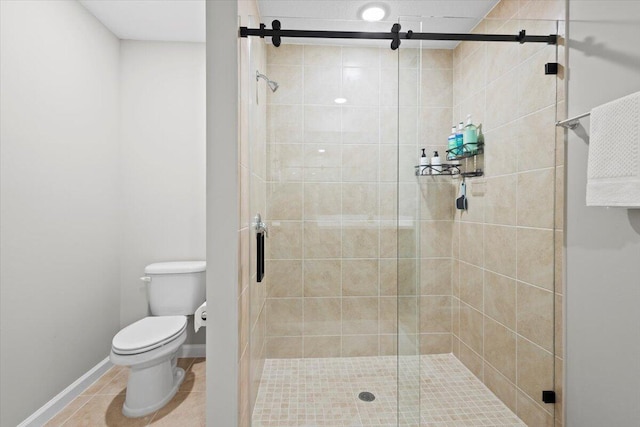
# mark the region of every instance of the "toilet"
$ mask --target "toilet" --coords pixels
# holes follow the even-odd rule
[[[150,264],[145,269],[145,275],[140,279],[147,282],[149,305],[151,315],[135,322],[118,332],[113,339],[110,359],[113,364],[130,367],[130,371],[122,413],[128,417],[141,417],[160,409],[173,398],[185,377],[185,371],[177,366],[177,354],[186,338],[187,315],[192,315],[206,299],[205,288],[206,262],[200,260],[190,262],[167,262]]]

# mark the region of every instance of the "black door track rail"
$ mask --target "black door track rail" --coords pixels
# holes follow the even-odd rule
[[[399,48],[402,40],[431,40],[454,41],[514,42],[522,43],[544,43],[552,45],[557,44],[558,35],[527,35],[524,29],[516,35],[488,34],[448,33],[419,33],[411,31],[401,32],[401,25],[397,23],[393,25],[390,32],[331,31],[307,30],[282,30],[280,20],[273,20],[271,29],[267,29],[265,24],[261,23],[259,28],[240,27],[239,36],[245,38],[250,36],[271,37],[274,46],[280,46],[283,37],[296,38],[350,39],[391,40],[391,49],[395,50]]]

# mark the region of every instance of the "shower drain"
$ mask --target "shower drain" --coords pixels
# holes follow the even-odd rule
[[[371,401],[375,400],[375,396],[373,393],[369,392],[361,392],[358,396],[360,400],[367,402],[371,402]]]

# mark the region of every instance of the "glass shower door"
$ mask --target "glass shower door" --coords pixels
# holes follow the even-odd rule
[[[542,401],[551,399],[556,381],[557,347],[556,330],[562,331],[555,307],[562,297],[556,283],[560,266],[556,264],[557,241],[561,241],[561,214],[556,213],[562,199],[556,194],[557,178],[562,176],[562,160],[556,156],[557,84],[562,75],[545,75],[545,64],[559,62],[556,45],[506,42],[457,42],[403,41],[399,52],[399,166],[398,171],[399,219],[398,252],[399,350],[412,355],[403,359],[420,367],[399,368],[399,413],[416,414],[411,408],[417,406],[421,425],[450,421],[474,423],[487,418],[497,425],[554,425],[555,404]],[[556,34],[556,21],[510,19],[473,21],[463,18],[402,18],[402,31],[451,32],[453,28],[469,28],[471,33],[516,34],[524,28],[528,34]],[[450,129],[462,121],[466,127],[468,116],[479,129],[481,145],[476,154],[466,149],[459,160],[447,154]],[[407,278],[400,266],[404,254],[415,258],[416,281]],[[409,218],[414,211],[414,234],[401,237],[403,218]],[[422,171],[417,166],[423,148],[431,166]],[[416,51],[415,75],[410,71],[411,49]],[[414,329],[406,326],[402,316],[417,320]],[[420,372],[415,380],[401,373]],[[414,243],[414,254],[406,249]]]

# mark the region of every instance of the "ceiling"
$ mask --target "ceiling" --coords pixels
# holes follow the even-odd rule
[[[270,28],[272,19],[280,19],[283,29],[304,29],[358,31],[379,31],[388,32],[394,22],[400,22],[404,31],[409,29],[427,32],[469,32],[499,0],[388,0],[384,1],[350,0],[257,0],[263,22]],[[205,0],[79,0],[88,10],[118,37],[122,39],[164,41],[205,42]],[[390,13],[383,22],[371,23],[360,20],[358,14],[363,5],[373,3],[385,3]],[[432,47],[453,48],[456,43],[446,42],[433,43]],[[296,42],[323,42],[317,39],[312,40],[297,39]],[[334,39],[327,43],[337,43]]]

